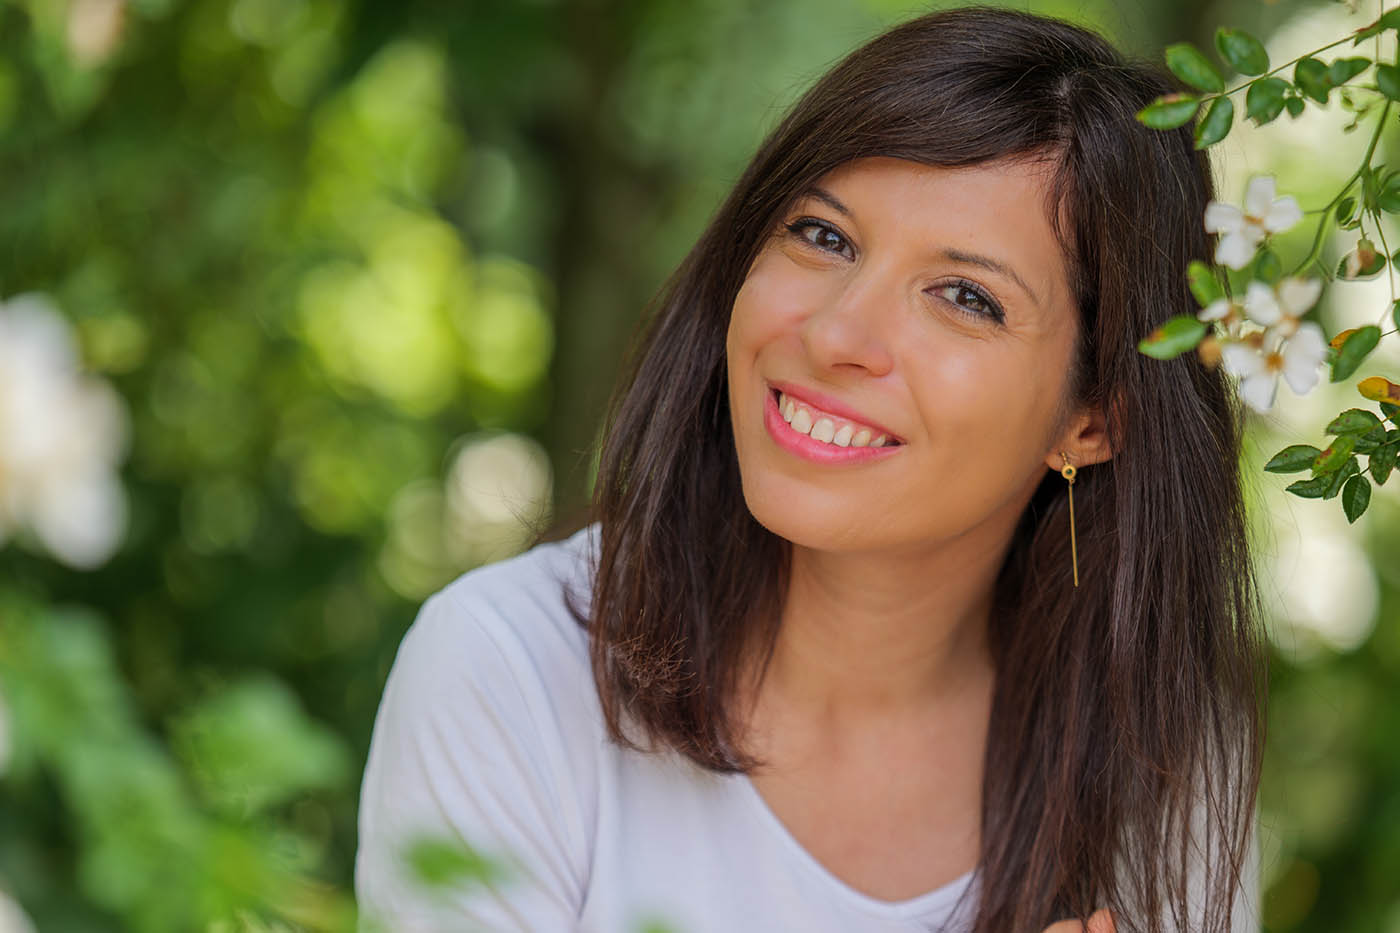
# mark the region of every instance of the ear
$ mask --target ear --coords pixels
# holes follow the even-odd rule
[[[1061,451],[1070,463],[1077,468],[1106,461],[1113,455],[1107,432],[1106,416],[1100,407],[1079,409],[1068,421],[1066,428],[1055,440],[1044,461],[1048,467],[1058,473],[1064,465],[1065,459],[1061,457]]]

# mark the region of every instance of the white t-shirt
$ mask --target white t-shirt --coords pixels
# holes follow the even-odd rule
[[[586,634],[563,604],[564,583],[585,606],[596,525],[563,540],[465,574],[426,601],[398,651],[378,712],[362,789],[355,881],[362,914],[389,930],[639,933],[655,922],[673,933],[741,933],[745,931],[950,931],[968,930],[978,894],[976,871],[913,899],[887,903],[859,892],[830,873],[788,833],[746,776],[709,773],[674,752],[640,753],[609,742],[593,683]],[[512,880],[445,893],[427,889],[412,877],[401,854],[408,841],[423,836],[449,839],[510,863]],[[1252,894],[1235,930],[1258,930],[1257,898]]]

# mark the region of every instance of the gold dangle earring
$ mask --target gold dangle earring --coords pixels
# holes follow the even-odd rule
[[[1075,535],[1073,507],[1073,487],[1077,470],[1070,462],[1064,452],[1060,451],[1064,464],[1061,470],[1061,474],[1068,482],[1069,508],[1073,570],[1074,587],[1078,587],[1077,560],[1077,547]]]

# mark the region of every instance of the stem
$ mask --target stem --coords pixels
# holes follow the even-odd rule
[[[1274,74],[1296,63],[1304,58],[1309,58],[1329,49],[1354,39],[1354,32],[1339,39],[1304,54],[1251,78],[1247,81],[1235,87],[1222,92],[1220,96],[1228,96],[1238,91],[1246,88],[1255,81]]]
[[[1318,224],[1311,249],[1306,257],[1290,274],[1296,276],[1313,264],[1320,255],[1330,213],[1337,203],[1341,201],[1364,171],[1368,169],[1385,124],[1385,120],[1390,109],[1391,101],[1387,99],[1360,165],[1344,184],[1341,189],[1323,209],[1323,215]],[[1329,270],[1323,269],[1324,276],[1331,282],[1332,276]]]
[[[1390,252],[1383,228],[1381,212],[1377,211],[1375,217],[1376,231],[1382,243],[1386,258],[1386,272],[1392,307],[1396,299],[1395,285],[1393,271],[1390,260]]]

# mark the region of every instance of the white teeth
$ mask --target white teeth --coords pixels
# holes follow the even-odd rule
[[[778,410],[780,415],[797,433],[811,436],[815,440],[841,447],[881,447],[889,443],[888,435],[880,434],[872,439],[873,431],[866,428],[857,428],[849,424],[843,424],[839,429],[831,418],[817,416],[815,422],[812,412],[780,391],[778,395]]]

